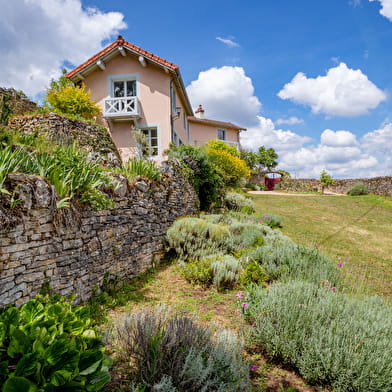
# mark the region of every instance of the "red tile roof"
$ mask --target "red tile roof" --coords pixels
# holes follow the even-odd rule
[[[203,123],[208,125],[219,126],[227,128],[229,128],[237,130],[246,130],[246,128],[242,127],[239,126],[229,122],[224,122],[215,120],[207,119],[202,119],[192,116],[188,116],[188,120],[192,122],[196,122]]]
[[[139,47],[124,40],[122,36],[118,36],[117,40],[112,43],[95,55],[65,75],[66,77],[71,78],[84,69],[88,66],[97,61],[101,57],[113,50],[114,48],[122,46],[131,50],[155,62],[172,70],[178,70],[178,65],[172,63],[158,56]]]

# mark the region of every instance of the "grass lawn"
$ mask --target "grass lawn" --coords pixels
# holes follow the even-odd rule
[[[279,214],[282,218],[282,232],[298,243],[307,246],[317,246],[325,254],[337,262],[343,261],[342,272],[346,282],[348,292],[383,295],[392,298],[392,199],[372,195],[351,197],[347,196],[305,196],[250,195],[255,202],[257,214],[272,213]]]

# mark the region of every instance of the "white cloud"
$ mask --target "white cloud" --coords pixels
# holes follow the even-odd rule
[[[380,14],[392,21],[392,0],[368,0],[371,1],[378,1],[381,3],[382,7],[380,11]]]
[[[77,65],[102,49],[102,41],[111,37],[126,27],[123,14],[116,12],[105,13],[95,8],[82,8],[81,0],[23,0],[3,2],[0,17],[0,48],[2,55],[0,71],[0,78],[2,85],[20,89],[33,96],[48,86],[51,78],[58,77],[61,73],[61,69],[65,61]]]
[[[304,120],[296,117],[291,117],[287,119],[284,119],[280,118],[275,121],[275,124],[280,125],[284,124],[291,125],[300,124],[304,123]]]
[[[321,135],[321,143],[326,146],[335,147],[348,147],[357,146],[358,142],[354,134],[348,131],[342,130],[338,131],[334,131],[329,129],[325,129]]]
[[[305,74],[301,72],[296,75],[291,82],[285,85],[278,95],[281,99],[289,99],[300,104],[309,105],[314,113],[324,113],[330,116],[339,116],[352,117],[367,114],[369,110],[377,107],[379,103],[386,99],[386,94],[376,86],[359,70],[349,69],[345,63],[341,63],[336,67],[329,69],[326,76],[319,76],[316,78],[307,78]]]
[[[244,148],[255,151],[262,145],[273,148],[281,155],[288,151],[295,151],[302,147],[303,145],[311,140],[309,137],[299,135],[291,131],[285,131],[281,129],[276,129],[272,120],[261,116],[257,116],[258,122],[257,126],[251,127],[246,131],[241,133],[241,143]]]
[[[230,121],[245,127],[257,123],[256,115],[261,111],[261,103],[258,98],[254,95],[254,88],[251,79],[245,75],[245,70],[241,67],[224,66],[220,68],[212,68],[206,71],[199,73],[198,79],[194,81],[186,88],[193,106],[196,107],[201,103],[205,111],[205,117],[224,121]]]
[[[233,37],[228,38],[216,37],[216,41],[217,40],[223,43],[229,47],[231,48],[236,47],[240,47],[240,45],[233,40]]]
[[[365,149],[369,152],[375,154],[380,154],[384,155],[391,156],[392,148],[392,122],[387,122],[389,123],[384,124],[382,128],[368,133],[364,135],[361,141]]]

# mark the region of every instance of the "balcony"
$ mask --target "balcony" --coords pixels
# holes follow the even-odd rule
[[[104,117],[115,118],[121,118],[134,117],[139,115],[138,108],[138,101],[136,96],[128,96],[130,97],[108,98],[104,100]]]

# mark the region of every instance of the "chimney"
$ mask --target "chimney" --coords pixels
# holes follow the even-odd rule
[[[199,118],[200,119],[204,119],[204,110],[201,104],[200,104],[198,108],[195,112],[195,117]]]

